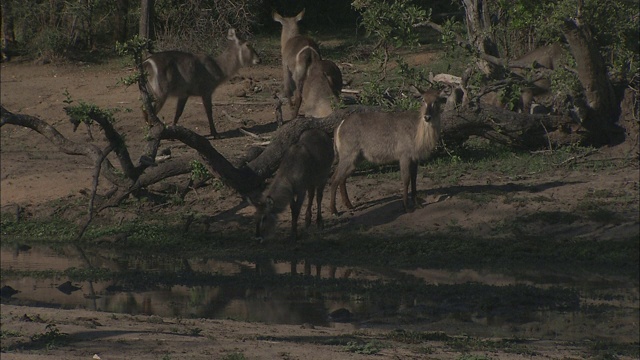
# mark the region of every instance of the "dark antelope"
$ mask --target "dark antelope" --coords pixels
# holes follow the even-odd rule
[[[410,212],[407,196],[409,183],[411,183],[411,195],[415,206],[420,207],[416,192],[416,184],[418,165],[419,161],[428,157],[435,148],[439,139],[440,129],[439,92],[432,90],[421,92],[422,104],[420,111],[354,113],[342,121],[335,131],[335,145],[339,162],[332,178],[330,208],[333,214],[338,214],[335,203],[336,191],[339,185],[343,203],[349,209],[354,208],[348,197],[346,186],[346,179],[355,169],[358,162],[364,159],[376,164],[383,164],[399,162],[401,175],[404,187],[403,198],[403,204],[406,211]]]
[[[297,236],[297,222],[305,197],[308,192],[308,201],[305,219],[305,227],[311,224],[313,199],[315,195],[317,206],[316,224],[319,229],[323,228],[321,205],[324,190],[334,158],[333,143],[327,134],[317,129],[312,129],[304,132],[296,144],[292,145],[287,151],[269,187],[259,199],[250,201],[256,208],[256,237],[261,240],[272,236],[276,226],[278,214],[285,210],[288,205],[291,210],[292,219],[291,230],[291,239],[295,240]]]
[[[148,77],[148,89],[154,98],[154,103],[152,111],[156,114],[161,110],[168,97],[177,97],[178,99],[173,125],[176,125],[190,96],[201,96],[210,128],[210,134],[217,138],[218,134],[214,125],[212,111],[212,94],[218,86],[235,74],[242,67],[260,63],[260,58],[248,43],[237,36],[234,29],[229,29],[228,34],[228,46],[221,54],[214,58],[209,56],[178,51],[168,51],[156,53],[147,58],[143,64]],[[148,124],[148,115],[145,110],[144,116]]]

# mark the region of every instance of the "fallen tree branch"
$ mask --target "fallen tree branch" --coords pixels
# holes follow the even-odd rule
[[[253,133],[243,128],[239,128],[238,130],[242,133],[248,136],[261,140],[265,140],[265,138],[259,135]]]
[[[265,179],[275,173],[282,157],[288,148],[297,141],[301,133],[309,129],[320,129],[330,135],[343,119],[355,112],[382,111],[380,108],[367,106],[349,106],[338,110],[325,118],[298,118],[288,122],[278,129],[268,146],[257,156],[244,165],[236,167],[219,153],[206,138],[180,126],[160,127],[152,126],[152,132],[157,131],[156,141],[171,139],[180,141],[198,152],[214,176],[220,179],[227,185],[244,195],[260,189]],[[442,116],[442,138],[449,144],[460,144],[473,135],[480,136],[515,148],[543,148],[549,145],[548,133],[568,128],[572,120],[561,116],[520,114],[489,106],[473,106],[445,112]],[[184,160],[171,159],[165,163],[151,167],[138,167],[144,170],[137,178],[121,180],[114,182],[119,188],[112,198],[100,207],[100,210],[118,204],[131,193],[169,177],[187,173],[191,171],[188,161]],[[63,152],[75,155],[86,155],[96,163],[102,155],[102,151],[92,144],[77,144],[68,140],[48,124],[34,117],[23,115],[15,115],[2,108],[2,124],[11,124],[34,128],[60,147]],[[102,170],[101,175],[115,177],[113,166],[105,159],[104,164],[109,170]],[[127,146],[123,143],[118,143],[122,148]]]
[[[108,155],[113,149],[113,145],[109,145],[102,153],[99,159],[97,159],[95,164],[93,176],[93,185],[88,207],[88,216],[87,220],[76,238],[76,242],[80,240],[84,234],[86,230],[94,218],[94,207],[95,199],[97,192],[102,164]]]
[[[7,124],[20,126],[32,129],[42,135],[64,153],[70,155],[82,155],[91,159],[94,164],[102,156],[102,152],[98,146],[91,144],[79,144],[69,140],[65,137],[52,126],[40,119],[33,116],[21,114],[15,114],[9,111],[0,104],[0,126]],[[126,183],[116,174],[116,170],[107,159],[101,173],[109,181],[117,186],[122,186]]]

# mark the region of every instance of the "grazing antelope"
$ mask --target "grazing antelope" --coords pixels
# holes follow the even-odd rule
[[[227,49],[215,58],[209,56],[178,51],[168,51],[156,53],[147,58],[143,63],[144,69],[148,76],[148,90],[154,98],[154,103],[152,111],[156,114],[161,110],[168,97],[177,97],[178,99],[173,125],[176,125],[190,96],[201,96],[209,124],[210,134],[215,137],[219,137],[213,122],[212,109],[212,94],[218,86],[235,74],[242,67],[260,63],[260,58],[250,45],[236,35],[235,29],[229,29],[227,39],[229,40]],[[148,124],[148,112],[143,113]]]
[[[294,105],[294,113],[296,117],[299,112],[300,106],[304,102],[303,112],[306,117],[311,117],[322,118],[328,116],[333,112],[332,101],[339,101],[342,88],[342,75],[340,70],[336,64],[329,60],[323,59],[320,56],[315,50],[309,48],[303,51],[309,51],[306,77],[301,80],[300,86],[296,89],[296,93]]]
[[[249,200],[256,208],[256,237],[261,240],[271,237],[274,232],[278,215],[289,205],[292,217],[291,232],[291,239],[295,241],[297,234],[297,221],[307,192],[309,197],[305,217],[305,226],[307,227],[311,224],[313,200],[315,195],[317,206],[316,224],[319,229],[323,228],[321,206],[323,191],[327,181],[334,158],[333,143],[327,134],[317,129],[311,129],[304,132],[297,143],[293,145],[287,150],[271,184],[264,194],[257,200]]]
[[[308,37],[301,35],[299,30],[298,23],[304,16],[305,10],[303,10],[294,17],[284,17],[275,11],[273,14],[273,19],[282,24],[281,41],[281,48],[283,75],[284,95],[289,101],[289,103],[294,109],[294,113],[293,117],[297,117],[297,111],[300,109],[295,109],[294,100],[291,99],[297,89],[296,96],[302,96],[302,91],[301,87],[307,74],[307,68],[310,62],[310,57],[314,52],[319,55],[319,48],[315,41]]]
[[[353,208],[346,190],[346,179],[355,169],[358,162],[364,159],[376,164],[399,162],[401,175],[404,187],[403,198],[403,205],[407,212],[413,211],[408,206],[407,196],[409,183],[411,183],[411,195],[415,206],[420,208],[421,204],[417,200],[416,185],[418,162],[428,157],[435,148],[439,138],[440,130],[439,93],[433,89],[422,93],[422,105],[419,111],[355,113],[344,119],[336,129],[334,137],[338,160],[338,164],[335,170],[330,187],[331,191],[330,208],[333,214],[337,214],[335,200],[337,187],[340,186],[342,201],[347,208]]]

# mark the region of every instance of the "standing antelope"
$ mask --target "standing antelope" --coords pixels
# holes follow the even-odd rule
[[[310,54],[308,58],[307,73],[306,77],[302,80],[300,86],[296,89],[296,93],[294,107],[294,114],[297,115],[301,105],[304,101],[303,113],[308,117],[313,117],[320,118],[328,116],[333,112],[332,101],[339,101],[342,88],[342,75],[340,70],[334,62],[322,58],[315,50],[308,48],[307,50]]]
[[[334,138],[339,162],[335,170],[330,188],[331,192],[330,208],[333,214],[337,214],[335,202],[337,186],[340,186],[342,201],[347,208],[353,208],[346,190],[346,179],[355,169],[358,162],[364,159],[376,164],[399,162],[401,175],[404,187],[403,200],[405,211],[413,211],[408,206],[407,196],[409,183],[411,182],[411,194],[415,207],[421,206],[417,199],[416,184],[418,165],[419,161],[428,157],[436,146],[439,138],[440,130],[439,93],[433,89],[421,92],[422,104],[420,111],[354,113],[344,119],[336,129]]]
[[[236,73],[242,67],[260,63],[260,58],[250,45],[236,35],[235,29],[229,29],[227,39],[229,40],[227,49],[215,58],[206,55],[175,51],[156,52],[143,62],[144,69],[148,76],[148,90],[154,98],[154,103],[152,111],[156,114],[160,111],[169,96],[177,97],[178,99],[173,125],[176,125],[190,96],[201,96],[209,124],[210,134],[215,137],[219,137],[213,122],[212,109],[212,95],[217,87]],[[148,124],[148,112],[143,113]]]
[[[305,217],[305,227],[311,224],[313,199],[315,194],[317,206],[316,224],[319,229],[323,228],[321,206],[323,191],[327,181],[334,158],[333,143],[327,134],[317,129],[311,129],[304,132],[297,143],[293,145],[287,150],[271,184],[264,194],[258,199],[250,202],[256,207],[256,237],[261,240],[272,236],[274,232],[278,215],[288,206],[290,206],[292,218],[291,231],[291,239],[295,240],[297,236],[297,221],[307,192],[309,197]]]
[[[298,104],[298,97],[302,96],[302,84],[307,74],[307,70],[313,51],[319,55],[319,48],[315,41],[308,37],[301,35],[299,31],[298,22],[302,20],[305,10],[303,10],[294,17],[284,17],[275,11],[273,14],[273,19],[282,24],[281,41],[281,48],[283,75],[284,95],[289,101],[289,103],[294,109],[293,117],[297,117],[300,104],[296,110],[294,103]],[[295,90],[296,92],[296,99],[292,100]]]

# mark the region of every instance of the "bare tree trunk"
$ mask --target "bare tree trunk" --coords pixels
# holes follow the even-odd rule
[[[2,32],[5,43],[11,43],[15,42],[14,18],[13,13],[13,0],[1,0],[2,20]]]
[[[492,37],[490,15],[486,3],[482,0],[461,0],[465,9],[467,30],[469,38],[469,42],[482,53],[496,57],[500,57],[497,45]],[[493,78],[498,78],[496,72],[499,69],[483,59],[478,59],[478,66],[483,73]]]
[[[128,20],[129,0],[116,0],[116,7],[114,15],[114,42],[118,42],[123,43],[127,40],[128,26]]]
[[[614,90],[608,75],[605,63],[587,26],[580,24],[579,20],[567,18],[562,29],[571,49],[572,55],[576,60],[578,76],[583,87],[586,100],[583,125],[592,133],[594,142],[599,145],[604,144],[615,144],[625,140],[621,130],[615,126],[621,112]]]
[[[154,35],[153,32],[154,10],[154,0],[141,0],[141,14],[139,30],[139,36],[143,38],[152,39]]]
[[[11,55],[13,46],[15,42],[14,18],[13,14],[12,7],[13,0],[2,0],[0,4],[1,4],[2,17],[2,61],[6,60],[10,60]]]

